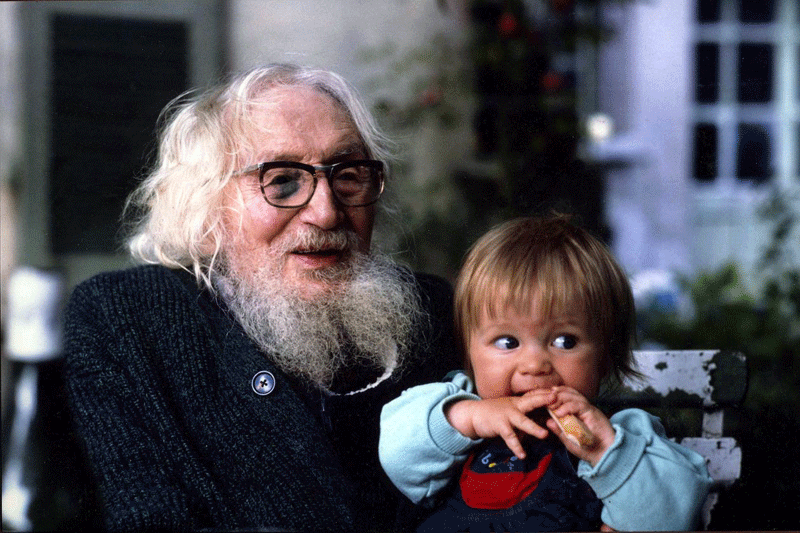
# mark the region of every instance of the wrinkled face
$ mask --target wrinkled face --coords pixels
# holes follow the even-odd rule
[[[588,398],[596,397],[598,391],[602,367],[601,356],[601,344],[582,310],[576,309],[568,314],[554,312],[552,316],[542,316],[539,310],[537,291],[534,296],[534,303],[531,313],[521,314],[511,308],[493,320],[485,312],[476,327],[470,334],[469,354],[478,394],[484,399],[520,395],[532,390],[564,385],[575,389]]]
[[[312,200],[304,207],[287,209],[270,206],[261,194],[257,172],[235,177],[227,187],[225,205],[229,213],[225,220],[226,229],[232,237],[225,247],[229,262],[235,263],[236,274],[247,277],[259,271],[268,270],[281,278],[286,287],[297,289],[303,298],[314,298],[335,288],[335,277],[327,273],[344,270],[355,252],[369,252],[376,207],[344,207],[335,200],[327,179],[319,178]],[[285,160],[317,165],[329,165],[348,160],[368,158],[354,124],[330,97],[312,88],[273,88],[266,97],[281,104],[256,109],[254,118],[257,125],[252,140],[259,150],[242,163],[242,167],[266,161]],[[350,239],[334,238],[345,233],[350,233]]]

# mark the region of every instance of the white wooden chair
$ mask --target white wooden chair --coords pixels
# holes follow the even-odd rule
[[[742,454],[734,438],[723,436],[724,409],[740,405],[744,398],[747,387],[747,369],[744,355],[736,352],[713,350],[692,351],[634,351],[639,370],[645,377],[642,381],[628,380],[623,390],[604,402],[608,408],[638,407],[648,409],[688,409],[699,410],[702,414],[700,435],[683,438],[680,443],[706,457],[710,477],[715,481],[703,510],[703,527],[707,528],[711,519],[711,513],[721,491],[729,487],[740,478]]]

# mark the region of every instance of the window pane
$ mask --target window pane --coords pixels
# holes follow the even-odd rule
[[[739,69],[738,98],[741,103],[756,103],[769,102],[772,97],[773,69],[773,46],[768,44],[751,44],[739,44]]]
[[[52,148],[50,152],[50,226],[51,250],[56,254],[83,253],[113,253],[119,249],[117,223],[126,197],[136,184],[135,177],[141,174],[153,145],[153,133],[160,111],[167,102],[185,90],[188,82],[188,32],[183,23],[127,19],[57,15],[52,22],[52,57],[51,100]]]
[[[740,0],[740,21],[743,23],[768,23],[774,21],[775,8],[775,4],[774,0]]]
[[[719,22],[720,18],[720,0],[699,0],[697,5],[698,9],[697,15],[699,23],[708,23]]]
[[[771,164],[771,152],[769,134],[765,126],[754,124],[740,124],[738,130],[737,165],[737,178],[744,180],[751,180],[757,183],[766,182],[772,175]]]
[[[717,175],[717,127],[712,124],[696,124],[694,134],[694,175],[697,180],[705,182],[713,181]]]
[[[719,45],[707,43],[699,43],[696,48],[696,77],[695,98],[698,103],[712,103],[717,101],[719,96]]]

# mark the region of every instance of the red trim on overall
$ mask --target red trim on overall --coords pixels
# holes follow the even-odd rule
[[[541,459],[534,471],[522,472],[476,473],[470,469],[475,455],[470,456],[462,471],[460,482],[462,496],[466,504],[473,508],[494,510],[507,509],[519,503],[529,496],[537,487],[548,467],[552,458],[551,452]]]

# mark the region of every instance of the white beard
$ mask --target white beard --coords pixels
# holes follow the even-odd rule
[[[296,287],[287,287],[279,275],[280,269],[276,264],[264,260],[256,270],[237,266],[236,262],[226,259],[224,273],[216,282],[224,299],[250,338],[284,372],[307,379],[323,388],[330,387],[338,371],[355,364],[374,369],[377,375],[400,365],[407,353],[414,328],[420,326],[423,315],[412,275],[387,257],[353,253],[348,260],[332,269],[315,273],[315,280],[327,280],[333,288],[313,298],[303,298]]]

